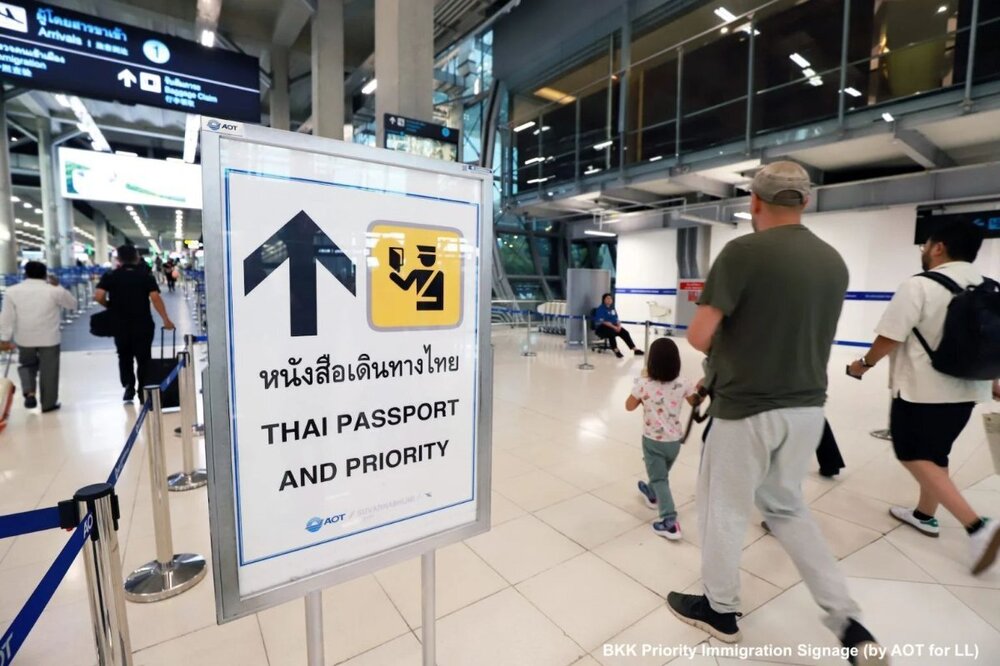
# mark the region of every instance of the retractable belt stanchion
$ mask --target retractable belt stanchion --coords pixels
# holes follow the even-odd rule
[[[180,399],[180,414],[181,418],[180,433],[182,441],[182,471],[170,475],[167,479],[167,483],[169,491],[187,491],[207,485],[207,471],[203,468],[196,468],[196,458],[194,434],[197,407],[196,402],[196,381],[193,358],[190,351],[186,349],[178,353],[178,358],[182,365],[178,378]]]
[[[645,339],[644,350],[648,353],[650,345],[651,325],[650,320],[646,320],[644,324],[645,334]]]
[[[578,365],[578,369],[585,370],[590,370],[594,369],[594,366],[588,362],[588,351],[589,345],[588,334],[587,317],[581,317],[581,330],[582,336],[581,340],[583,352],[583,362]]]
[[[80,504],[80,515],[89,515],[93,521],[89,541],[83,548],[91,614],[99,664],[103,666],[131,666],[132,655],[124,597],[121,585],[122,576],[121,561],[117,536],[119,513],[118,502],[113,487],[107,483],[100,483],[81,488],[74,496],[74,500]]]
[[[532,348],[530,336],[531,324],[531,310],[526,311],[527,317],[526,333],[525,342],[525,346],[521,356],[528,357],[533,357],[537,355],[535,351]]]
[[[888,427],[885,429],[875,430],[870,432],[870,435],[875,438],[890,441],[892,440],[891,431]],[[891,410],[892,402],[890,398],[890,406],[889,423],[891,423]]]
[[[205,558],[196,554],[174,554],[169,509],[165,456],[163,444],[161,390],[159,385],[151,385],[144,388],[151,400],[151,408],[146,422],[154,525],[156,540],[156,559],[143,565],[131,573],[125,582],[125,595],[128,600],[136,602],[154,602],[175,596],[191,588],[204,578],[207,569]]]
[[[325,666],[322,609],[322,593],[318,589],[306,594],[305,599],[306,633],[307,661],[308,666]]]
[[[196,336],[188,334],[184,336],[184,348],[187,353],[187,359],[192,365],[190,372],[189,390],[191,398],[190,423],[191,425],[190,430],[193,437],[203,437],[205,429],[204,424],[198,422],[198,413],[197,408],[198,392],[196,380],[196,374],[194,366],[195,360],[195,346]],[[182,437],[182,426],[178,426],[173,431],[175,437]],[[180,383],[179,388],[183,400],[184,385]]]

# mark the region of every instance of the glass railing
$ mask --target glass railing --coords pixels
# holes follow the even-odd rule
[[[862,110],[919,96],[926,97],[958,88],[967,90],[971,43],[974,84],[1000,79],[1000,10],[988,1],[979,0],[980,15],[974,26],[970,20],[972,0],[912,3],[911,8],[926,12],[929,17],[875,14],[875,3],[858,0],[811,0],[802,4],[787,0],[771,0],[730,22],[724,32],[712,29],[633,63],[628,72],[620,71],[571,92],[530,115],[517,118],[508,126],[511,193],[547,192],[557,185],[603,178],[608,171],[740,143],[747,154],[761,135],[837,118],[842,126]],[[811,12],[818,21],[810,23],[794,12]],[[626,123],[618,121],[624,110]]]

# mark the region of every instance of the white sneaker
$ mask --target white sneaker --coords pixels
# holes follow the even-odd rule
[[[913,509],[898,506],[894,506],[889,509],[890,515],[900,521],[911,526],[924,535],[935,538],[939,537],[940,529],[938,522],[935,517],[928,520],[920,520],[914,516]]]
[[[983,518],[986,524],[970,537],[970,546],[972,557],[972,574],[977,575],[983,573],[993,565],[1000,550],[1000,521]]]

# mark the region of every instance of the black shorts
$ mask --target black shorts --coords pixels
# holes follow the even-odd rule
[[[930,461],[941,467],[948,467],[948,457],[955,441],[967,424],[976,403],[910,403],[898,397],[892,400],[890,420],[890,427],[895,455],[899,461]]]

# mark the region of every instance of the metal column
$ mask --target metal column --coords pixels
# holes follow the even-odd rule
[[[18,268],[17,242],[15,233],[14,212],[11,199],[13,195],[10,166],[9,139],[6,116],[6,103],[3,95],[0,95],[0,135],[3,139],[0,151],[0,275],[16,273]]]

